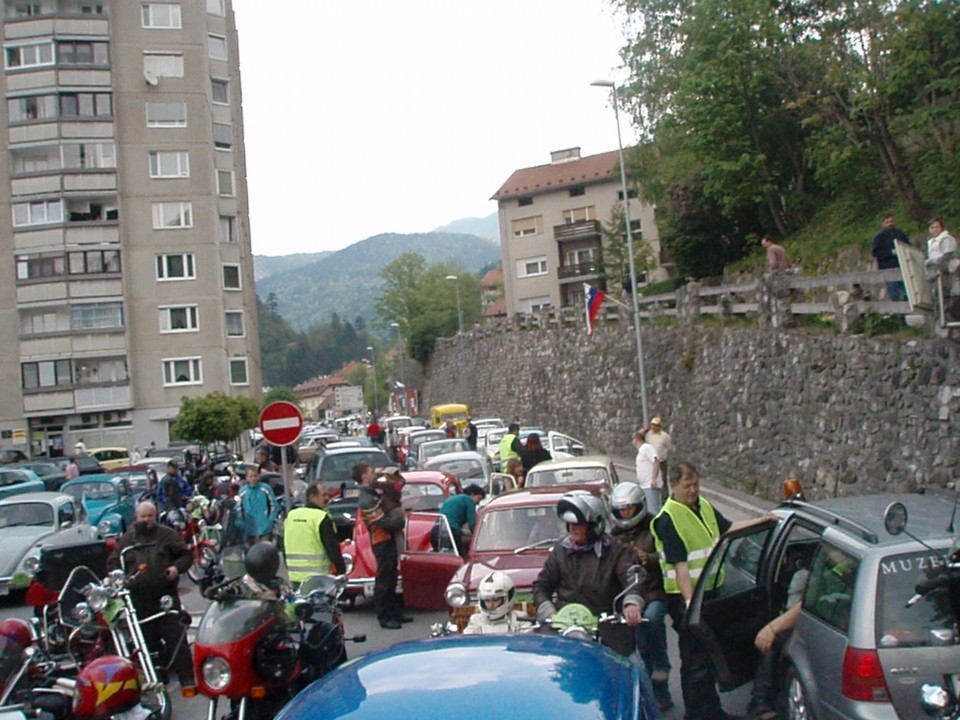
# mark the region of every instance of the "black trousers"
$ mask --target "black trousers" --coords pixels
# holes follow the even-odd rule
[[[182,686],[196,685],[192,656],[186,636],[185,627],[181,624],[177,615],[172,613],[169,613],[141,625],[142,631],[148,647],[151,652],[160,654],[155,666],[159,674],[167,664],[176,672]],[[142,618],[154,614],[137,612]],[[173,653],[172,659],[169,653]]]
[[[391,539],[372,546],[377,563],[377,571],[375,579],[373,599],[378,619],[382,622],[392,619],[399,619],[400,609],[397,601],[396,590],[398,579],[398,559],[396,542]]]
[[[681,663],[681,687],[687,718],[696,718],[696,720],[720,720],[726,717],[721,705],[716,685],[716,677],[706,649],[699,640],[682,626],[686,608],[681,594],[669,594],[668,609],[674,629],[678,632]]]

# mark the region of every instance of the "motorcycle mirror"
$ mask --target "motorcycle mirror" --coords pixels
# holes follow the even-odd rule
[[[359,643],[366,642],[367,638],[365,634],[358,634],[348,639],[354,642]]]
[[[900,502],[892,502],[886,508],[884,512],[884,526],[889,535],[896,536],[904,532],[907,524],[908,516],[907,510],[904,504]]]

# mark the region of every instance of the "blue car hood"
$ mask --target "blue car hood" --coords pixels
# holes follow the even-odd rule
[[[320,708],[324,718],[350,718],[355,720],[395,718],[478,720],[546,718],[616,720],[638,717],[639,670],[625,659],[597,645],[579,640],[531,634],[527,635],[454,637],[399,644],[363,657],[344,666],[307,687],[277,716],[277,720],[305,720],[316,717]]]

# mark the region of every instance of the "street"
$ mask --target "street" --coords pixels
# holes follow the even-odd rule
[[[347,656],[351,658],[404,641],[413,641],[429,638],[431,624],[446,621],[448,617],[446,611],[409,611],[415,619],[398,630],[384,630],[379,627],[371,602],[361,598],[354,607],[343,612],[347,638],[364,633],[368,639],[362,643],[347,642]],[[708,488],[704,493],[719,511],[732,521],[753,517],[766,508],[751,505],[741,497],[718,488]],[[684,714],[680,689],[679,670],[680,666],[676,636],[668,623],[669,656],[672,666],[670,687],[675,707],[663,716],[668,720],[681,720]],[[174,682],[171,687],[174,712],[173,718],[188,720],[201,720],[207,717],[207,699],[200,696],[190,699],[180,698],[178,685]],[[183,605],[192,615],[195,628],[208,603],[199,593],[195,585],[186,578],[181,578],[180,591]],[[15,617],[30,618],[33,609],[24,605],[21,593],[0,600],[0,617]],[[742,714],[749,700],[749,685],[722,696],[725,709],[730,713]],[[632,467],[617,464],[622,479],[633,479]],[[223,713],[224,704],[220,705],[219,714]]]

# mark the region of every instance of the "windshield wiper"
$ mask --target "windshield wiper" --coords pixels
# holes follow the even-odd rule
[[[515,549],[513,554],[520,554],[528,550],[535,549],[547,545],[552,545],[558,542],[559,538],[553,538],[549,539],[544,539],[534,543]]]

